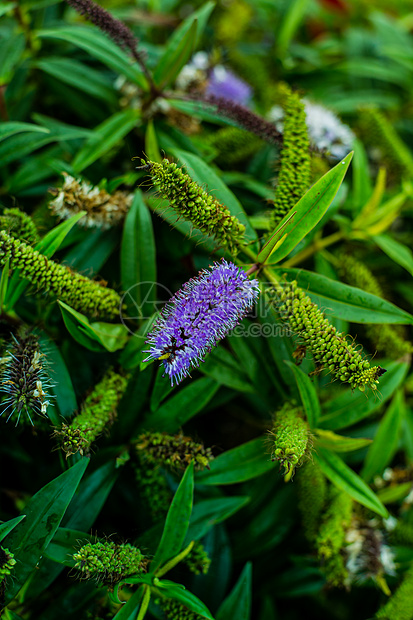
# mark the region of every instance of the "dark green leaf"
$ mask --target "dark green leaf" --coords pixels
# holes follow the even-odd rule
[[[63,358],[55,342],[43,331],[40,335],[40,341],[42,349],[46,356],[51,368],[52,386],[50,390],[56,397],[56,402],[61,416],[64,418],[70,417],[77,409],[77,402],[71,378]]]
[[[370,445],[373,441],[371,439],[355,437],[348,437],[337,434],[332,431],[317,429],[316,434],[315,447],[319,446],[334,452],[348,452],[360,449]]]
[[[388,301],[357,288],[331,279],[319,274],[300,269],[282,269],[278,273],[282,275],[286,274],[289,280],[295,279],[299,286],[305,290],[311,298],[327,315],[331,315],[346,320],[359,323],[391,323],[396,324],[413,323],[413,316]]]
[[[216,615],[216,620],[234,620],[235,618],[238,620],[250,620],[251,616],[252,578],[252,565],[249,561],[245,566],[236,584],[231,592],[221,605]]]
[[[326,477],[335,485],[350,495],[355,500],[386,519],[389,516],[387,510],[367,484],[334,453],[320,447],[313,453],[313,457],[319,465]]]
[[[182,68],[187,62],[191,56],[193,51],[197,34],[198,24],[196,19],[191,18],[191,24],[185,33],[181,34],[179,41],[176,46],[174,38],[167,46],[164,53],[160,60],[154,73],[154,80],[160,90],[161,90],[173,83],[178,74]]]
[[[274,468],[274,464],[271,460],[265,444],[265,439],[260,437],[225,452],[210,462],[210,469],[201,471],[196,474],[196,482],[208,485],[233,484],[251,479],[261,475],[270,469]]]
[[[285,221],[295,214],[283,231],[285,239],[279,248],[273,253],[271,258],[272,262],[278,262],[287,256],[296,246],[316,225],[321,219],[327,210],[334,198],[344,178],[352,158],[352,152],[316,182],[284,218],[280,224],[280,228]]]
[[[367,394],[359,391],[354,392],[349,388],[339,396],[327,402],[323,409],[323,413],[320,423],[321,428],[336,430],[350,426],[363,419],[378,410],[387,399],[391,397],[404,380],[409,367],[407,363],[403,362],[391,362],[386,365],[387,372],[380,379],[377,392]]]
[[[122,287],[125,292],[123,301],[129,306],[128,315],[139,321],[151,317],[156,310],[157,281],[156,268],[156,252],[151,215],[143,199],[141,191],[137,191],[125,221],[121,247],[121,275]]]
[[[151,571],[154,572],[170,560],[180,553],[186,536],[192,511],[194,482],[193,474],[194,470],[194,463],[192,462],[186,469],[179,486],[175,494],[168,512],[161,540],[151,565]]]
[[[20,590],[35,567],[56,531],[81,479],[88,464],[89,459],[82,459],[81,461],[46,485],[31,498],[24,510],[26,517],[7,537],[4,542],[5,546],[13,552],[17,563],[13,572],[13,580],[9,585],[5,594],[5,600],[6,604],[13,599]]]
[[[4,122],[0,125],[0,142],[11,136],[21,133],[38,133],[49,134],[50,132],[47,128],[31,123],[12,121]]]
[[[375,243],[395,262],[403,267],[413,276],[413,254],[409,247],[406,246],[385,234],[373,236]]]
[[[316,389],[308,376],[295,364],[289,361],[285,362],[289,365],[292,370],[295,377],[302,401],[310,427],[313,429],[317,427],[321,411],[320,405]]]
[[[26,515],[21,515],[21,516],[14,518],[0,524],[0,542],[2,541],[4,537],[8,535],[17,525],[21,521],[25,518]]]
[[[403,419],[406,414],[406,409],[402,391],[398,390],[395,394],[385,414],[382,419],[373,442],[367,454],[361,474],[362,477],[368,482],[372,480],[375,475],[381,474],[386,467],[391,461],[397,449],[402,428]]]
[[[94,129],[93,135],[87,140],[81,149],[76,155],[72,163],[73,170],[78,173],[89,166],[118,144],[137,124],[140,117],[140,111],[132,109],[129,109],[115,113]]]
[[[249,497],[241,496],[231,496],[233,497],[218,498],[204,500],[196,504],[193,508],[184,547],[193,540],[199,540],[205,536],[211,528],[227,519],[243,507],[250,501]]]

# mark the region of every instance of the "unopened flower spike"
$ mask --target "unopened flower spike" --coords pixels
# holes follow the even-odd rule
[[[275,228],[306,192],[310,184],[311,170],[309,142],[304,105],[297,93],[293,92],[287,85],[282,85],[283,108],[285,113],[284,124],[284,137],[281,155],[281,165],[278,177],[274,200],[274,209],[271,215],[271,231]]]
[[[397,359],[413,352],[413,344],[402,337],[397,327],[387,324],[366,324],[365,329],[366,335],[371,342],[375,350],[392,359]],[[379,297],[383,297],[383,292],[376,278],[366,265],[349,254],[339,254],[339,271],[340,275],[349,285],[354,286]]]
[[[0,217],[0,229],[4,230],[11,234],[20,240],[28,244],[33,246],[39,241],[39,237],[36,226],[29,215],[17,208],[10,208],[8,209],[4,209],[3,213]]]
[[[296,480],[298,487],[298,505],[301,515],[302,523],[306,539],[313,543],[317,535],[320,522],[320,517],[326,504],[327,492],[327,481],[320,467],[314,462],[307,460],[297,473]]]
[[[271,446],[271,457],[273,461],[277,460],[284,468],[285,481],[290,480],[294,474],[295,468],[300,466],[311,449],[312,441],[310,430],[308,423],[304,418],[301,408],[295,406],[291,403],[287,402],[280,410],[276,412],[272,428],[269,432],[269,438]]]
[[[14,554],[9,551],[9,549],[0,546],[0,601],[2,597],[6,588],[6,580],[9,575],[11,575],[16,562],[14,558]]]
[[[5,356],[1,359],[0,368],[0,393],[7,394],[0,404],[0,415],[7,414],[6,422],[11,419],[17,426],[20,421],[34,425],[32,414],[42,415],[46,414],[50,396],[47,391],[51,386],[47,370],[47,365],[45,356],[40,350],[37,337],[33,334],[22,332],[16,336],[12,335],[12,340]]]
[[[105,542],[89,543],[82,546],[77,552],[73,554],[73,558],[76,563],[75,568],[79,570],[85,579],[93,579],[106,585],[113,586],[120,581],[129,575],[146,572],[148,561],[139,549],[129,544],[116,544],[110,540]]]
[[[117,415],[117,407],[127,387],[127,378],[109,369],[85,401],[80,414],[73,419],[70,425],[63,425],[61,429],[55,432],[67,457],[78,452],[82,455],[89,453],[93,442],[102,432],[111,426]]]
[[[148,170],[154,183],[159,189],[161,195],[168,200],[171,207],[181,216],[192,223],[194,227],[206,234],[214,237],[220,246],[228,247],[233,253],[237,253],[237,248],[243,241],[245,227],[236,217],[232,215],[227,207],[222,204],[195,182],[190,177],[184,170],[175,164],[163,159],[162,163],[142,160],[142,169]]]
[[[62,219],[67,219],[82,211],[86,211],[86,215],[79,220],[79,225],[88,228],[94,227],[106,230],[121,223],[124,219],[132,203],[133,194],[122,191],[115,191],[112,195],[96,186],[92,186],[88,181],[76,179],[64,172],[64,182],[60,189],[48,190],[56,196],[49,204],[49,207],[55,215]]]
[[[259,294],[259,281],[249,280],[246,274],[234,264],[223,260],[220,263],[216,262],[211,268],[201,271],[199,275],[183,285],[164,308],[153,330],[149,335],[147,341],[152,347],[146,350],[149,354],[145,361],[158,359],[162,361],[166,374],[171,378],[171,385],[180,383],[189,374],[191,369],[199,366],[208,352],[236,326],[252,307]]]
[[[40,291],[59,298],[76,310],[92,317],[98,316],[102,318],[114,318],[119,315],[121,299],[118,293],[75,272],[66,266],[60,265],[33,249],[30,245],[23,243],[9,235],[4,231],[0,231],[0,266],[4,266],[8,260],[11,271],[19,270],[21,277],[27,280]]]
[[[364,391],[366,386],[377,389],[378,379],[386,371],[379,366],[371,367],[369,363],[347,339],[345,335],[337,331],[324,316],[319,308],[303,290],[298,287],[296,281],[276,285],[272,290],[272,303],[277,312],[289,325],[293,332],[299,339],[301,344],[307,348],[312,354],[319,370],[325,369],[338,379],[350,385],[352,389],[357,389]]]
[[[345,563],[344,554],[341,553],[345,543],[346,533],[351,523],[353,507],[353,500],[348,494],[334,486],[330,486],[330,502],[323,516],[322,522],[317,536],[315,542],[315,546],[329,585],[341,587],[345,584],[348,578],[348,573]]]
[[[210,448],[205,448],[203,444],[195,442],[189,437],[185,436],[181,433],[176,435],[170,435],[158,432],[145,432],[140,435],[135,445],[136,451],[142,455],[144,459],[149,465],[156,466],[172,467],[179,469],[184,469],[194,460],[196,470],[209,469],[209,462],[214,458]]]
[[[204,617],[192,611],[182,604],[176,600],[169,598],[159,598],[154,601],[162,610],[166,619],[167,620],[202,620]]]

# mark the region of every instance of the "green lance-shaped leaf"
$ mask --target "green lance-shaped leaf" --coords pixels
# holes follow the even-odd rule
[[[8,521],[1,524],[0,525],[0,542],[2,541],[4,537],[8,535],[18,524],[19,523],[24,519],[26,515],[19,515],[21,516],[8,520]]]
[[[177,46],[173,45],[167,46],[163,55],[159,61],[156,69],[154,73],[154,80],[160,90],[164,88],[173,82],[177,76],[179,72],[189,59],[193,51],[196,38],[198,25],[196,19],[192,21],[189,28],[179,42]]]
[[[385,468],[391,461],[397,449],[401,432],[403,419],[406,414],[406,409],[402,391],[398,390],[394,396],[385,414],[382,419],[373,442],[367,454],[361,474],[364,479],[368,482],[373,479],[375,475],[381,474]]]
[[[304,409],[311,429],[317,428],[318,421],[321,413],[321,409],[316,389],[308,376],[298,367],[294,363],[287,361],[286,363],[289,365],[295,377]]]
[[[328,172],[316,183],[307,192],[283,219],[280,224],[281,227],[285,220],[294,214],[294,216],[283,230],[285,237],[284,241],[272,255],[272,261],[278,262],[287,256],[296,246],[316,225],[321,219],[327,210],[335,196],[343,180],[349,166],[352,156],[351,152],[338,164]]]
[[[125,292],[124,301],[129,309],[126,314],[138,320],[151,316],[156,309],[156,251],[151,216],[140,191],[136,191],[133,202],[125,221],[123,232],[121,248],[121,273],[122,287]]]
[[[89,461],[84,459],[56,478],[45,486],[33,496],[26,506],[24,512],[27,518],[20,522],[6,538],[4,543],[14,554],[17,561],[13,575],[13,579],[8,586],[5,595],[5,603],[8,604],[18,593],[37,564],[49,542],[53,537],[72,498],[81,479]]]
[[[245,566],[236,584],[231,592],[223,602],[218,610],[216,616],[216,620],[228,620],[233,618],[239,620],[250,620],[251,616],[252,582],[252,565],[249,561]]]
[[[319,447],[313,455],[314,458],[327,478],[339,488],[346,492],[355,500],[381,516],[387,518],[388,512],[382,503],[366,483],[339,457],[334,453]]]
[[[193,475],[194,467],[193,461],[187,468],[172,501],[166,520],[162,537],[154,558],[151,564],[151,571],[155,572],[162,566],[180,553],[188,528],[192,510],[194,481]]]

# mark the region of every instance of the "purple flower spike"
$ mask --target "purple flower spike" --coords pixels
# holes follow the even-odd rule
[[[207,87],[207,95],[211,95],[224,98],[240,104],[245,105],[249,102],[252,94],[252,90],[250,86],[225,67],[218,65],[212,70]]]
[[[259,281],[249,280],[246,274],[234,264],[224,260],[220,263],[215,263],[211,268],[201,271],[199,275],[183,285],[164,308],[153,330],[149,335],[147,342],[152,348],[145,351],[151,354],[143,361],[155,359],[162,360],[165,370],[171,380],[171,385],[180,383],[184,377],[188,376],[191,368],[198,367],[207,353],[236,326],[252,307],[259,294]]]

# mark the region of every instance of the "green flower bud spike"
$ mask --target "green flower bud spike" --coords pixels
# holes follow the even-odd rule
[[[312,445],[310,429],[308,423],[302,416],[302,409],[295,407],[290,403],[286,403],[275,415],[273,427],[269,434],[272,447],[271,459],[279,461],[284,468],[284,478],[286,482],[290,480],[294,474],[295,468],[300,466],[307,455]]]
[[[150,465],[155,466],[159,465],[179,468],[184,470],[191,461],[195,461],[195,469],[200,470],[205,468],[209,468],[209,463],[213,456],[210,448],[206,448],[200,443],[195,442],[189,437],[184,436],[182,433],[173,436],[158,432],[154,433],[146,432],[140,435],[135,445],[137,453],[143,453],[144,461]]]
[[[338,332],[335,327],[331,325],[317,306],[304,291],[297,286],[297,282],[293,281],[284,285],[276,285],[272,291],[274,295],[272,302],[278,313],[289,325],[293,332],[304,346],[312,353],[316,363],[320,370],[324,369],[330,372],[334,377],[350,385],[352,389],[365,390],[366,385],[376,391],[379,377],[386,371],[379,366],[371,368],[368,361],[362,357],[354,345],[349,342],[344,334]]]
[[[271,231],[275,228],[306,192],[310,184],[311,176],[311,160],[309,148],[310,146],[307,129],[305,108],[298,94],[291,91],[287,85],[282,85],[283,107],[285,112],[283,148],[281,154],[281,166],[278,178],[274,201],[274,209],[271,215]]]
[[[413,599],[412,595],[413,589],[413,565],[405,573],[402,583],[396,591],[384,606],[380,608],[376,615],[377,618],[381,618],[387,620],[410,620],[413,616]]]
[[[313,543],[317,536],[320,523],[320,517],[325,506],[327,497],[327,482],[325,477],[319,466],[311,461],[307,461],[300,469],[297,474],[298,492],[298,506],[301,514],[303,527],[307,540]]]
[[[245,230],[245,226],[239,222],[237,218],[230,213],[229,209],[210,195],[195,182],[190,177],[183,169],[165,159],[160,163],[142,160],[142,165],[140,169],[148,170],[152,178],[153,183],[158,186],[161,195],[168,200],[172,208],[181,216],[192,223],[194,227],[206,234],[214,237],[220,246],[227,247],[235,254],[238,246],[243,243],[243,238]]]
[[[0,546],[0,583],[8,576],[10,575],[16,562],[13,554],[7,549]]]
[[[392,325],[386,324],[381,325],[377,324],[365,325],[365,331],[366,335],[377,351],[392,359],[397,359],[413,352],[413,347],[412,343],[405,340]],[[377,280],[371,271],[361,262],[349,254],[344,254],[339,256],[339,272],[341,277],[349,284],[379,297],[383,297],[383,292]]]
[[[61,429],[55,432],[67,457],[78,452],[82,455],[89,454],[92,444],[100,434],[111,426],[116,417],[116,409],[127,387],[127,379],[110,369],[84,402],[81,413],[73,419],[70,425],[63,425]]]
[[[177,601],[173,599],[159,598],[155,599],[155,603],[163,610],[166,620],[202,620],[204,617],[190,610],[185,606]]]
[[[330,489],[330,503],[323,516],[323,520],[315,542],[316,549],[328,582],[331,586],[343,586],[347,580],[348,574],[345,564],[345,559],[341,552],[345,544],[346,533],[351,524],[353,502],[350,495],[333,486]]]
[[[139,493],[145,503],[151,518],[155,523],[163,520],[169,508],[173,495],[168,485],[164,474],[160,466],[149,465],[146,461],[144,453],[136,453],[136,462],[132,462]]]
[[[119,315],[119,310],[121,302],[120,297],[115,291],[82,276],[67,267],[57,264],[26,244],[15,239],[3,231],[0,231],[0,266],[4,266],[9,259],[10,270],[18,269],[22,278],[26,279],[39,290],[58,298],[80,312],[93,317],[97,316],[101,317],[114,318]]]
[[[211,563],[211,559],[209,558],[208,554],[205,550],[203,545],[199,541],[195,541],[193,547],[189,553],[182,561],[188,568],[191,572],[197,575],[202,574],[207,574]]]
[[[12,208],[8,209],[5,209],[0,217],[0,229],[4,230],[16,237],[20,240],[30,245],[35,245],[39,240],[39,236],[35,225],[29,215],[17,208]]]
[[[124,544],[118,545],[110,541],[105,542],[89,543],[82,546],[73,556],[75,563],[75,568],[79,570],[85,579],[93,579],[111,587],[129,575],[146,572],[148,561],[142,554],[139,549],[129,544]]]

